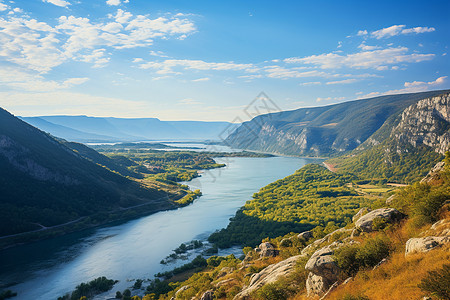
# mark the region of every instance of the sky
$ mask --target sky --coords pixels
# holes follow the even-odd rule
[[[304,107],[323,106],[346,101],[395,93],[405,93],[450,88],[450,17],[450,1],[394,1],[320,1],[295,1],[127,0],[0,0],[0,107],[20,116],[61,115],[79,115],[125,117],[156,117],[162,120],[191,120],[220,121],[247,120],[245,109],[260,92],[264,92],[280,110],[290,110]]]

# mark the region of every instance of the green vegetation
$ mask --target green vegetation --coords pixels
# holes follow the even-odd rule
[[[356,211],[361,207],[370,205],[373,201],[371,197],[362,196],[353,188],[348,185],[356,177],[348,175],[336,174],[319,165],[311,164],[297,170],[294,174],[263,187],[259,192],[254,194],[252,200],[247,202],[244,207],[240,209],[232,219],[227,228],[213,234],[209,237],[209,241],[216,244],[222,248],[234,245],[254,246],[267,237],[274,237],[284,235],[290,232],[300,232],[320,225],[324,227],[330,224],[341,226],[345,226]]]
[[[10,291],[12,290],[4,290],[6,291],[1,291],[0,294],[0,300],[3,300],[17,296],[17,293],[15,292]]]
[[[392,249],[391,242],[387,236],[377,236],[373,238],[365,240],[363,244],[356,244],[342,247],[336,250],[335,254],[335,258],[338,266],[343,270],[347,277],[355,276],[360,269],[365,268],[373,267],[378,264],[381,260],[389,255]]]
[[[445,264],[441,269],[428,272],[428,274],[421,282],[418,287],[427,292],[430,292],[432,296],[434,296],[440,299],[450,299],[450,264]]]
[[[198,189],[193,191],[188,191],[188,192],[184,197],[180,199],[175,201],[177,203],[181,205],[187,205],[191,203],[196,199],[202,195],[201,191]]]
[[[207,265],[206,259],[205,259],[200,255],[198,255],[192,262],[185,264],[170,271],[165,272],[161,273],[158,273],[154,276],[167,279],[175,275],[191,270],[203,267]]]
[[[361,152],[356,150],[351,154],[328,160],[337,169],[339,173],[350,174],[355,174],[362,179],[376,180],[384,183],[389,182],[410,183],[419,180],[438,162],[442,160],[443,156],[427,146],[421,145],[414,147],[408,144],[399,145],[390,138],[378,145]],[[401,148],[401,152],[396,150]]]
[[[87,283],[82,283],[76,287],[76,289],[70,294],[58,298],[58,300],[72,300],[87,299],[91,299],[95,296],[102,293],[110,290],[118,281],[112,280],[105,277],[99,277]]]

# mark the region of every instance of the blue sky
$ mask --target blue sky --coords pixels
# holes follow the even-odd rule
[[[246,119],[243,110],[262,90],[283,110],[312,106],[319,106],[378,95],[450,88],[449,42],[450,38],[450,1],[237,1],[59,0],[0,0],[0,106],[16,115],[29,116],[58,114],[127,117],[157,117],[163,120],[212,120],[231,121],[237,118]]]

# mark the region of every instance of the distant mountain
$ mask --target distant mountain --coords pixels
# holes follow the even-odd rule
[[[396,119],[407,107],[416,103],[420,100],[442,94],[449,91],[431,91],[419,93],[391,95],[353,101],[322,107],[306,108],[263,115],[256,117],[250,121],[244,123],[226,139],[225,143],[237,148],[269,152],[274,153],[292,155],[331,156],[341,154],[354,149],[361,145],[386,124],[384,131],[377,134],[386,138],[395,123]]]
[[[147,188],[136,182],[128,179],[123,176],[133,176],[133,174],[106,157],[80,144],[61,142],[53,138],[49,135],[22,121],[0,108],[0,236],[19,233],[57,225],[89,216],[93,223],[95,218],[105,220],[115,213],[137,205],[146,204],[145,211],[154,211],[175,207],[169,199],[172,195],[161,190]],[[105,124],[104,129],[109,125]]]
[[[176,121],[162,121],[156,118],[109,118],[81,116],[42,116],[40,117],[21,117],[21,119],[36,127],[53,135],[62,138],[72,141],[81,142],[106,142],[156,140],[218,140],[223,132],[230,127],[238,126],[227,122]]]

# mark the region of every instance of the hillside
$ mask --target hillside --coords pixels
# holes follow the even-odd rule
[[[220,135],[230,126],[232,127],[237,126],[227,122],[178,121],[162,121],[156,118],[110,118],[79,116],[42,116],[38,117],[21,117],[22,120],[38,128],[55,136],[72,141],[81,142],[106,142],[129,141],[162,140],[216,140],[220,139]]]
[[[10,235],[47,228],[74,221],[84,221],[86,226],[122,217],[119,212],[125,212],[130,207],[146,204],[140,210],[140,214],[175,207],[170,198],[181,197],[166,190],[161,190],[156,184],[154,188],[143,187],[140,183],[130,180],[122,175],[132,176],[133,174],[106,157],[82,145],[57,141],[49,135],[20,120],[1,108],[0,111],[0,236]],[[127,211],[131,216],[133,211]]]
[[[365,142],[347,155],[328,160],[339,172],[357,174],[360,178],[409,183],[418,180],[425,175],[428,170],[443,158],[444,153],[449,150],[450,142],[450,93],[443,94],[423,99],[409,106],[391,122],[387,122]]]
[[[421,100],[442,94],[449,91],[431,91],[419,93],[391,95],[346,102],[329,106],[310,108],[302,108],[297,110],[261,115],[243,124],[225,140],[226,144],[238,148],[290,155],[334,156],[354,149],[366,141],[385,125],[385,130],[390,131],[398,122],[397,118],[405,109]]]
[[[264,238],[257,248],[247,247],[243,249],[245,257],[238,259],[232,255],[225,257],[213,256],[205,260],[198,257],[190,264],[185,265],[184,269],[193,268],[196,272],[178,281],[179,276],[162,281],[158,279],[151,281],[145,290],[133,289],[131,295],[147,294],[141,299],[231,299],[240,300],[265,299],[269,300],[298,299],[376,300],[387,299],[449,299],[450,295],[450,247],[450,207],[447,200],[450,196],[450,153],[444,161],[440,163],[419,183],[397,190],[392,197],[385,196],[372,204],[359,210],[345,227],[297,232],[274,238]],[[315,190],[314,186],[305,188]]]

